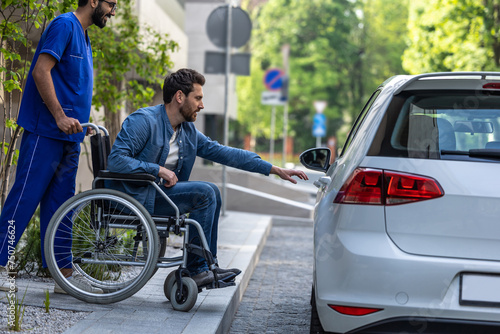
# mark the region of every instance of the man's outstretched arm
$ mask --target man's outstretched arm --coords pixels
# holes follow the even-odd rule
[[[308,180],[307,176],[303,171],[291,169],[286,169],[275,166],[272,166],[271,169],[270,174],[274,174],[279,176],[281,179],[289,181],[294,184],[298,183],[297,182],[296,180],[291,177],[295,176],[300,179],[304,180]]]

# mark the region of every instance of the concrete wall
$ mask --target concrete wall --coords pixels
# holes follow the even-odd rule
[[[185,18],[184,9],[177,0],[137,0],[138,11],[137,14],[141,23],[147,24],[152,27],[157,31],[163,34],[169,34],[169,38],[175,40],[179,45],[179,50],[171,55],[174,66],[173,71],[188,66],[188,37],[184,30],[184,22]]]

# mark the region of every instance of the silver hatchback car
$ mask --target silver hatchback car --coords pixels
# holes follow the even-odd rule
[[[312,301],[311,333],[500,333],[500,73],[472,72],[452,72],[393,77],[382,84],[371,97],[355,122],[339,157],[330,165],[330,150],[323,148],[310,149],[301,155],[301,162],[307,168],[327,173],[314,183],[318,188],[314,217],[314,265]]]

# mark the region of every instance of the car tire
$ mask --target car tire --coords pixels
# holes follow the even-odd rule
[[[324,334],[326,333],[323,328],[319,319],[319,317],[317,311],[315,297],[314,286],[312,287],[311,298],[311,307],[312,305],[311,311],[310,330],[310,334]]]

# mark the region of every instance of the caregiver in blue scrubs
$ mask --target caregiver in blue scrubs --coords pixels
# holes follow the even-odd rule
[[[77,11],[60,15],[53,20],[44,32],[37,47],[28,76],[22,99],[17,123],[24,128],[17,166],[15,182],[2,209],[0,220],[0,265],[5,266],[13,262],[12,252],[39,204],[42,248],[46,230],[52,216],[62,203],[74,195],[75,183],[80,151],[80,144],[86,136],[80,123],[88,122],[91,106],[93,83],[93,63],[91,45],[86,29],[93,24],[103,28],[115,12],[117,0],[79,0]],[[66,257],[67,265],[62,271],[67,278],[72,276],[71,262],[67,251],[71,246],[71,240],[65,245],[57,245],[66,250],[66,254],[60,254],[62,258]],[[46,267],[45,258],[42,264]]]

